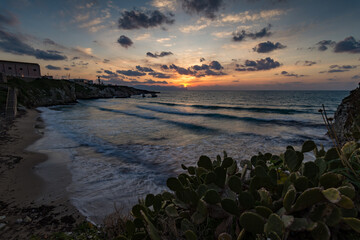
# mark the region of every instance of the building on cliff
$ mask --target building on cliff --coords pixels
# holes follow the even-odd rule
[[[4,74],[6,76],[19,77],[24,78],[28,78],[32,79],[41,77],[40,65],[36,63],[19,62],[11,61],[0,60],[0,73]]]

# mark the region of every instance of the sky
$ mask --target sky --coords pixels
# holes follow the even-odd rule
[[[349,90],[357,87],[360,80],[360,0],[354,0],[198,0],[65,0],[61,1],[43,0],[0,0],[0,60],[40,63],[42,75],[50,75],[57,79],[80,78],[95,80],[99,77],[106,83],[161,90]]]

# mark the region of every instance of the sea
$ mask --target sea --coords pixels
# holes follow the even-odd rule
[[[323,103],[331,117],[343,98],[348,95],[350,91],[167,91],[158,94],[157,98],[137,96],[129,98],[119,98],[88,100],[79,100],[78,104],[38,108],[46,126],[43,137],[31,147],[37,151],[58,156],[47,161],[56,161],[57,166],[66,167],[72,176],[66,188],[68,196],[73,205],[92,222],[101,223],[105,217],[115,211],[127,215],[132,206],[149,193],[159,193],[166,190],[166,179],[183,172],[180,164],[195,165],[201,155],[207,155],[212,159],[226,151],[228,155],[239,162],[250,158],[260,152],[278,154],[285,151],[287,145],[291,145],[300,150],[304,141],[311,139],[328,149],[332,144],[326,135],[326,129],[319,111]],[[45,174],[44,178],[52,177]]]

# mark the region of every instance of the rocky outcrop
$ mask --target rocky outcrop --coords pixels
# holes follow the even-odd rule
[[[338,107],[335,113],[334,118],[334,128],[340,143],[342,146],[345,142],[353,140],[359,140],[360,114],[360,88],[356,88],[356,89],[350,92],[350,95],[343,99],[341,103]]]
[[[86,99],[109,98],[125,98],[133,96],[131,95],[150,94],[154,92],[136,89],[131,87],[122,86],[93,85],[82,83],[76,83],[64,80],[38,79],[31,82],[26,82],[19,79],[15,78],[13,79],[9,79],[8,83],[4,83],[2,87],[8,87],[17,88],[18,94],[18,103],[27,107],[35,107],[57,105],[61,105],[75,103],[77,99]]]
[[[152,92],[136,89],[131,87],[123,86],[114,86],[96,85],[80,84],[82,83],[75,85],[75,90],[76,98],[79,99],[83,99],[104,98],[125,98],[130,97],[133,95],[138,95],[142,94],[151,93]]]

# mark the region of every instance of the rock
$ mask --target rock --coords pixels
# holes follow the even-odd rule
[[[0,230],[4,228],[5,228],[6,224],[4,223],[0,223]]]
[[[4,220],[6,217],[7,216],[4,215],[0,216],[0,220]]]
[[[32,220],[29,216],[26,216],[24,220],[25,223],[29,223],[33,221]]]
[[[16,223],[20,223],[19,224],[23,222],[23,219],[20,218],[16,220]]]
[[[334,122],[333,127],[341,145],[345,144],[348,141],[359,140],[360,124],[359,126],[360,118],[360,89],[359,87],[354,90],[350,92],[350,95],[344,98],[341,103],[338,107],[335,113],[334,118]]]

